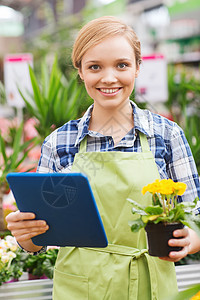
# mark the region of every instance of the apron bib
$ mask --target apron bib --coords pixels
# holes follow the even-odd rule
[[[147,250],[147,242],[145,232],[143,229],[136,233],[132,233],[127,221],[135,218],[131,212],[131,204],[125,199],[130,198],[137,201],[143,205],[151,204],[151,195],[142,195],[141,191],[143,186],[148,184],[160,178],[152,152],[150,151],[147,139],[144,134],[140,133],[140,139],[142,152],[86,152],[87,138],[82,141],[80,147],[80,151],[76,154],[72,170],[72,172],[80,172],[84,173],[88,176],[100,214],[102,219],[109,243],[106,248],[82,248],[66,247],[60,248],[55,267],[53,297],[54,300],[89,300],[160,300],[169,299],[169,297],[178,291],[174,263],[163,261],[156,257],[149,256]]]

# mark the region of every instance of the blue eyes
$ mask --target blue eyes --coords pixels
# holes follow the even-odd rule
[[[119,63],[118,65],[117,63],[117,68],[120,69],[124,69],[129,65],[126,63]],[[92,65],[88,68],[94,71],[96,71],[100,69],[100,66],[98,65]]]
[[[97,65],[93,65],[89,67],[90,69],[94,70],[98,70],[100,67]]]
[[[128,66],[127,65],[126,63],[120,63],[119,65],[118,63],[118,68],[123,69]]]

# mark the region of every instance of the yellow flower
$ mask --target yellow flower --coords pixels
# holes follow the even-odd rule
[[[173,195],[171,194],[177,195],[181,195],[185,192],[186,188],[187,187],[185,183],[179,182],[175,182],[171,179],[164,179],[160,180],[156,179],[153,183],[149,184],[148,185],[143,187],[142,192],[142,194],[145,194],[147,191],[153,194],[158,193],[156,194],[167,195]]]
[[[160,191],[160,182],[157,178],[154,183],[150,184],[147,184],[149,185],[143,187],[142,192],[142,194],[145,194],[147,191],[153,194],[161,192]]]
[[[178,195],[183,195],[184,191],[185,192],[187,185],[184,183],[180,182],[176,182],[175,184],[174,182],[174,192]]]
[[[175,183],[170,179],[164,179],[160,181],[160,194],[165,195],[169,195],[173,194],[174,190],[173,184]]]
[[[200,300],[200,291],[195,295],[189,300]]]

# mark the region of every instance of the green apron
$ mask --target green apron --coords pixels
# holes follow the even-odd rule
[[[151,196],[147,195],[143,196],[141,192],[142,187],[160,177],[157,168],[153,155],[149,148],[146,136],[140,133],[140,140],[143,152],[86,152],[87,142],[87,137],[81,142],[80,151],[76,154],[72,170],[74,172],[84,172],[88,176],[100,213],[105,229],[109,243],[108,247],[104,248],[80,248],[64,247],[60,249],[55,267],[53,297],[54,300],[123,300],[127,299],[136,300],[158,300],[169,299],[170,295],[178,292],[174,264],[148,255],[146,238],[144,230],[140,230],[139,233],[132,233],[127,221],[134,219],[134,217],[131,212],[131,205],[126,199],[131,198],[143,205],[151,202]]]

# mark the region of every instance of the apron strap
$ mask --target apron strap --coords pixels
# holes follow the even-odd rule
[[[143,152],[149,152],[150,150],[150,149],[147,139],[146,135],[140,132],[139,135],[141,145],[142,151]]]
[[[149,270],[150,275],[151,295],[151,300],[157,300],[159,299],[158,292],[158,280],[156,274],[155,262],[153,260],[147,253],[144,253],[145,258],[146,258]],[[130,279],[129,298],[132,299],[138,299],[138,281],[139,275],[138,270],[137,259],[133,259],[131,260],[130,269],[130,275],[131,281]]]
[[[156,267],[155,263],[154,258],[149,255],[147,249],[138,250],[140,249],[125,246],[112,244],[107,244],[109,245],[105,248],[83,248],[93,251],[102,252],[106,252],[112,254],[116,254],[131,257],[130,262],[130,281],[129,298],[132,299],[138,299],[138,280],[139,276],[138,271],[138,264],[137,260],[141,258],[141,257],[145,257],[149,270],[150,275],[151,295],[151,300],[158,300],[158,280],[156,274]]]
[[[79,153],[83,153],[87,152],[87,134],[83,139],[80,144]]]

